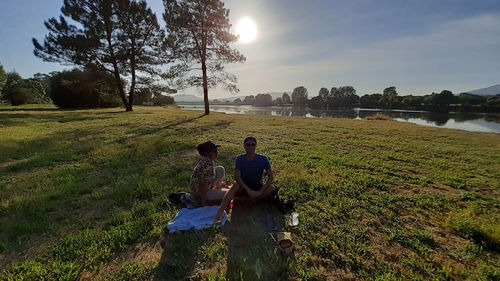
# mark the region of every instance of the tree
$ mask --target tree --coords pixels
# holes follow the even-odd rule
[[[273,102],[273,106],[283,106],[283,98],[281,97],[277,97]]]
[[[229,21],[229,10],[224,7],[224,3],[219,0],[164,0],[165,13],[163,15],[166,25],[169,40],[174,48],[174,53],[180,62],[173,70],[174,75],[183,74],[177,85],[181,88],[194,87],[203,87],[205,108],[205,115],[209,114],[208,88],[214,87],[219,84],[223,85],[225,89],[231,92],[238,92],[236,85],[237,80],[235,76],[224,71],[224,64],[246,61],[245,57],[236,50],[231,48],[229,44],[234,42],[239,38],[230,32],[231,25]],[[183,77],[199,69],[201,64],[201,76],[195,75]]]
[[[448,110],[448,106],[456,101],[456,99],[452,92],[447,90],[445,90],[440,93],[433,93],[424,97],[424,102],[427,107],[431,110],[436,111],[444,111]]]
[[[248,96],[245,96],[244,101],[243,99],[243,104],[246,105],[253,105],[255,101],[255,97],[252,95]]]
[[[153,105],[160,106],[170,105],[175,104],[175,102],[174,98],[170,96],[166,96],[158,93],[152,100]]]
[[[292,104],[292,101],[290,95],[289,96],[286,92],[284,94],[283,92],[282,98],[283,100],[283,104]]]
[[[308,106],[313,109],[323,109],[325,108],[325,104],[320,96],[316,96],[312,98],[308,101]]]
[[[51,91],[50,94],[54,104],[62,108],[66,108],[70,109],[81,108],[114,107],[118,106],[120,103],[117,86],[116,86],[113,75],[104,71],[90,70],[83,71],[78,69],[74,69],[70,71],[63,71],[55,74],[51,77],[50,82]]]
[[[323,88],[320,89],[318,95],[319,98],[318,101],[321,105],[321,108],[327,108],[328,106],[327,102],[329,97],[329,93],[328,89],[323,87]]]
[[[234,105],[241,105],[242,104],[242,100],[240,98],[236,98],[233,102]]]
[[[382,95],[377,93],[374,94],[361,96],[363,97],[360,98],[359,104],[360,102],[360,107],[365,108],[378,108],[378,102],[382,97]]]
[[[307,102],[308,94],[308,92],[306,88],[302,86],[301,86],[294,88],[292,95],[292,102],[294,107],[298,107],[302,108],[306,106]]]
[[[158,67],[169,62],[165,39],[165,34],[158,24],[156,16],[143,0],[138,1],[122,0],[65,0],[61,10],[62,14],[59,19],[52,18],[44,23],[50,33],[45,38],[43,46],[33,37],[34,55],[50,62],[68,63],[89,69],[103,70],[112,74],[121,99],[127,111],[132,111],[133,100],[137,84],[150,84],[155,82],[153,77],[157,77],[161,72]],[[79,25],[72,25],[67,22],[68,17]],[[125,84],[129,84],[127,94],[125,90]],[[127,79],[131,83],[124,83]]]
[[[356,90],[351,86],[344,86],[338,88],[334,87],[331,89],[327,99],[328,108],[332,109],[335,108],[352,108],[357,105],[358,105],[359,101],[359,96],[356,95]]]
[[[3,98],[2,91],[4,86],[7,81],[7,75],[4,70],[2,65],[0,63],[0,100],[4,99]]]
[[[387,108],[391,109],[393,108],[397,108],[400,106],[400,102],[398,98],[398,94],[396,90],[396,87],[392,86],[385,89],[384,88],[383,94],[381,98],[378,103],[381,108]]]
[[[153,93],[151,90],[152,89],[145,88],[141,88],[143,89],[137,89],[136,94],[136,96],[134,100],[134,105],[148,105],[152,103]]]
[[[258,94],[255,98],[254,105],[257,106],[264,107],[273,105],[272,104],[272,96],[269,94]]]
[[[484,102],[485,98],[481,97],[481,96],[468,93],[460,93],[458,97],[458,102],[464,105],[466,104],[469,105],[478,105]]]
[[[415,96],[410,95],[402,97],[402,104],[404,109],[420,109],[421,106],[423,102],[423,97],[419,96]]]

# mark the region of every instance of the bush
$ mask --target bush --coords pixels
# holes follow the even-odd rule
[[[170,105],[175,104],[175,101],[173,97],[169,96],[157,95],[159,96],[156,96],[151,100],[153,104],[153,105],[158,106]]]
[[[55,105],[64,108],[74,109],[81,108],[118,107],[121,103],[117,88],[114,84],[113,77],[106,73],[88,70],[83,71],[75,69],[70,71],[65,71],[58,73],[51,77],[50,81],[51,87],[51,97]]]
[[[369,116],[364,119],[368,120],[392,120],[392,118],[384,114],[380,113],[376,113],[375,115]]]
[[[38,78],[23,79],[19,74],[13,72],[7,74],[5,83],[2,92],[2,98],[3,98],[13,105],[34,104],[39,104],[50,103],[50,99],[47,94],[49,86],[46,80]]]

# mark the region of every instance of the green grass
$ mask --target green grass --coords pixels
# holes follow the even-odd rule
[[[137,107],[131,114],[119,109],[85,110],[62,110],[49,106],[25,106],[21,107],[0,107],[0,269],[0,280],[186,280],[353,280],[498,280],[500,276],[500,135],[425,127],[388,120],[317,119],[286,117],[242,116],[213,113],[203,117],[200,112],[166,108]],[[191,172],[199,158],[194,149],[197,143],[210,139],[222,145],[217,163],[226,167],[228,181],[232,179],[235,156],[243,152],[242,141],[248,135],[255,135],[259,142],[258,151],[269,156],[283,197],[294,199],[301,223],[290,230],[297,248],[293,257],[283,259],[268,238],[239,250],[223,228],[194,232],[170,234],[164,228],[179,210],[166,199],[170,193],[187,189]]]

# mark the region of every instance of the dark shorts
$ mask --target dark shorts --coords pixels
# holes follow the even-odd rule
[[[259,184],[255,185],[248,185],[248,187],[254,191],[258,191],[262,189],[263,185],[264,184]]]

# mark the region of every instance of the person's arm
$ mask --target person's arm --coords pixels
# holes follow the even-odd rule
[[[260,193],[249,188],[244,182],[241,178],[241,171],[239,170],[235,170],[235,178],[238,184],[239,184],[246,190],[250,197],[257,197]]]
[[[267,171],[267,177],[266,182],[261,190],[265,190],[271,186],[273,182],[274,178],[273,172],[272,171],[270,167]]]

